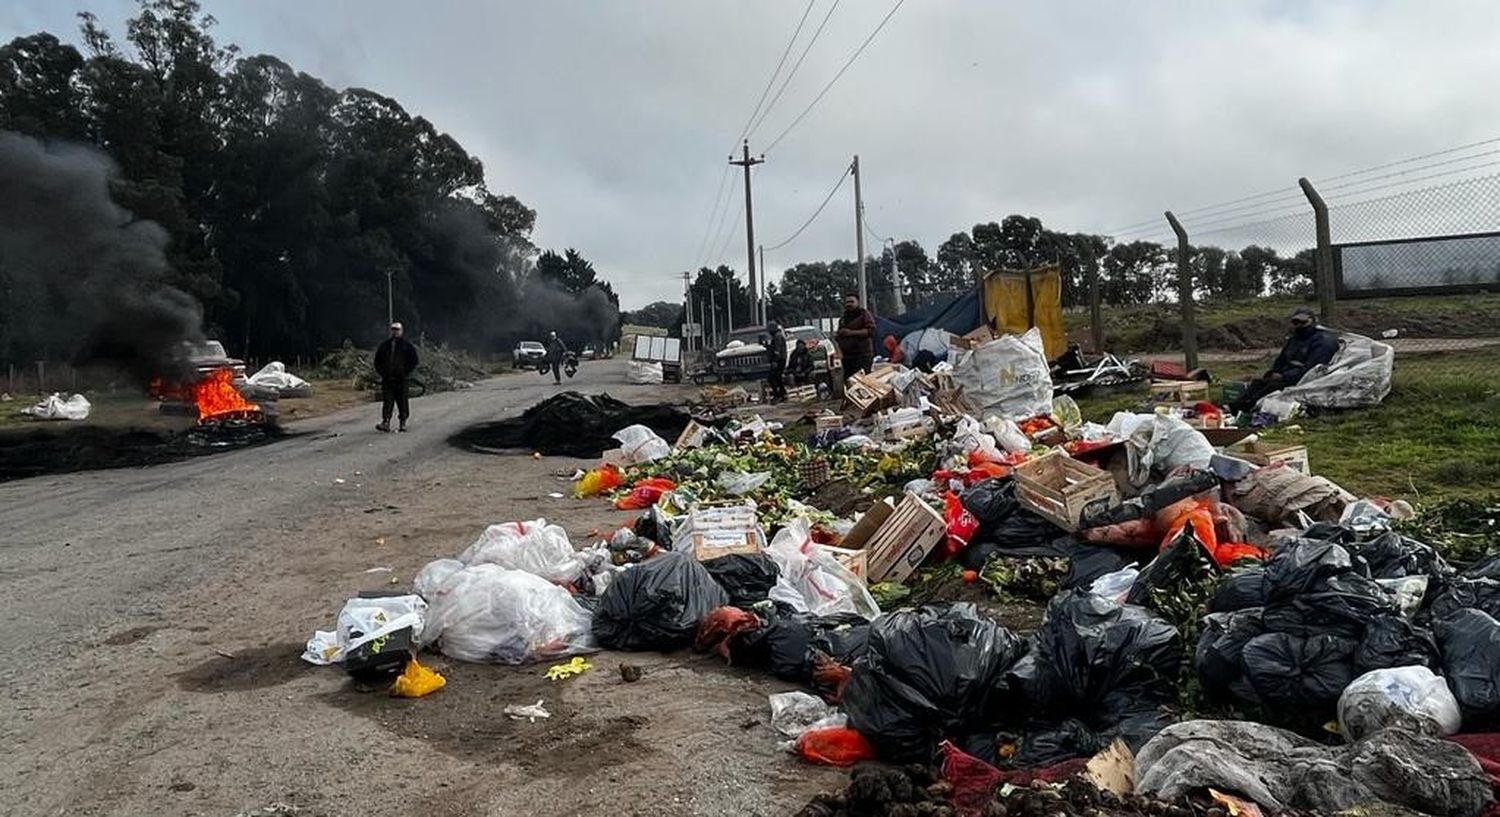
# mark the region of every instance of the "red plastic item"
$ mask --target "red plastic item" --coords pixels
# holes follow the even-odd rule
[[[1084,771],[1088,760],[1083,758],[1068,760],[1046,767],[1003,771],[982,760],[964,752],[945,740],[938,748],[942,756],[940,771],[941,778],[952,785],[953,789],[949,803],[958,813],[967,817],[980,814],[990,802],[996,789],[1005,784],[1021,787],[1029,786],[1036,781],[1055,783],[1077,775]]]
[[[944,554],[951,559],[968,546],[970,540],[979,528],[979,521],[962,504],[958,496],[950,491],[944,494],[945,518],[947,525],[947,536],[944,547]]]
[[[1194,500],[1190,510],[1177,517],[1162,541],[1162,549],[1166,548],[1188,525],[1192,526],[1194,535],[1217,565],[1222,568],[1228,567],[1238,561],[1246,559],[1265,560],[1269,555],[1267,551],[1253,544],[1219,541],[1213,516],[1214,504],[1212,500]]]
[[[632,510],[649,508],[657,502],[663,494],[675,489],[675,483],[669,479],[658,477],[653,477],[637,481],[628,494],[617,499],[614,508],[622,510]]]
[[[829,727],[806,731],[796,740],[795,752],[806,761],[818,764],[844,767],[876,758],[874,750],[865,738],[856,730],[846,727]]]
[[[713,609],[701,620],[694,648],[701,652],[713,651],[723,657],[727,662],[731,660],[730,645],[733,640],[747,633],[753,632],[763,627],[763,622],[753,613],[731,606],[726,606]]]

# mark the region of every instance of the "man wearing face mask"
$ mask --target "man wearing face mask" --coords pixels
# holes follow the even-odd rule
[[[1338,352],[1340,341],[1335,333],[1319,325],[1316,313],[1307,306],[1296,308],[1290,317],[1292,333],[1269,371],[1262,377],[1251,382],[1244,395],[1230,406],[1234,412],[1251,411],[1262,397],[1298,383],[1312,367],[1329,363]]]

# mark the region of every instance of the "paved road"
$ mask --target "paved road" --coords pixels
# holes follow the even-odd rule
[[[763,711],[766,691],[760,681],[707,674],[678,658],[645,658],[649,681],[627,687],[599,672],[571,684],[566,696],[531,672],[439,662],[450,674],[450,688],[431,700],[401,701],[350,692],[338,669],[311,669],[294,659],[312,628],[330,628],[341,601],[359,589],[406,582],[427,559],[455,555],[488,522],[544,516],[565,521],[575,539],[624,520],[601,503],[548,496],[568,488],[551,474],[578,461],[473,455],[450,448],[445,437],[467,424],[510,415],[559,389],[533,373],[487,380],[471,390],[415,400],[410,434],[377,434],[374,405],[296,423],[295,437],[269,446],[143,469],[90,472],[0,484],[0,586],[5,626],[0,627],[0,773],[6,814],[233,814],[283,801],[299,806],[298,814],[508,814],[547,800],[572,813],[779,813],[798,797],[769,736],[759,735],[731,756],[712,756],[727,721]],[[587,362],[571,386],[636,402],[660,401],[675,388],[626,386],[622,361]],[[551,724],[512,726],[497,710],[533,693],[560,708]],[[676,696],[677,719],[663,717],[662,694]],[[660,780],[637,769],[662,768]]]

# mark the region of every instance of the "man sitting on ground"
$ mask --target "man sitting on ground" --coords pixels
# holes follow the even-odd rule
[[[1316,313],[1307,306],[1296,308],[1290,317],[1292,333],[1269,371],[1262,377],[1250,382],[1246,392],[1229,407],[1237,413],[1251,411],[1261,399],[1267,395],[1299,383],[1312,367],[1330,363],[1340,348],[1340,340],[1335,333],[1319,325]]]

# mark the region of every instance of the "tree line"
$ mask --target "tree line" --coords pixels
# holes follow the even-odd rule
[[[239,354],[258,357],[310,355],[344,342],[369,343],[383,335],[388,296],[411,337],[422,335],[475,349],[494,349],[551,325],[581,324],[587,334],[607,335],[567,309],[594,316],[601,300],[615,309],[619,299],[577,252],[538,254],[529,237],[537,214],[515,196],[489,189],[481,161],[424,117],[411,115],[395,100],[365,88],[336,89],[270,55],[247,56],[213,39],[214,21],[195,0],[143,0],[119,41],[90,14],[80,14],[81,49],[45,32],[19,37],[0,47],[0,128],[55,143],[91,144],[114,161],[111,197],[136,219],[154,221],[170,236],[165,284],[189,294],[202,305],[205,328]],[[17,316],[46,306],[47,293],[20,291],[6,285],[5,259],[0,258],[0,325],[24,325]],[[58,353],[14,333],[1,333],[7,345],[0,356],[14,359]],[[528,299],[567,313],[543,320]],[[596,320],[616,321],[606,308]]]
[[[910,310],[959,293],[975,285],[988,270],[1033,268],[1056,263],[1060,270],[1064,308],[1087,306],[1091,270],[1098,271],[1101,303],[1116,306],[1175,301],[1177,288],[1176,248],[1148,241],[1116,242],[1102,235],[1053,231],[1035,217],[1011,215],[998,222],[979,223],[946,239],[931,256],[917,240],[901,240],[866,259],[867,289],[872,307],[878,314],[895,314],[895,290],[890,272],[893,253],[901,284],[903,306]],[[1271,294],[1307,295],[1313,288],[1313,250],[1282,258],[1273,248],[1251,245],[1237,251],[1207,245],[1191,249],[1195,295],[1200,299],[1236,300]],[[767,316],[788,324],[839,314],[842,295],[858,290],[858,264],[852,259],[796,262],[784,270],[780,281],[767,287]],[[715,289],[722,303],[726,278],[734,279],[735,305],[736,315],[748,315],[748,296],[729,267],[700,268],[693,282],[694,301]],[[673,327],[681,324],[681,305],[662,301],[627,317],[637,323]],[[718,319],[727,317],[721,305]]]

